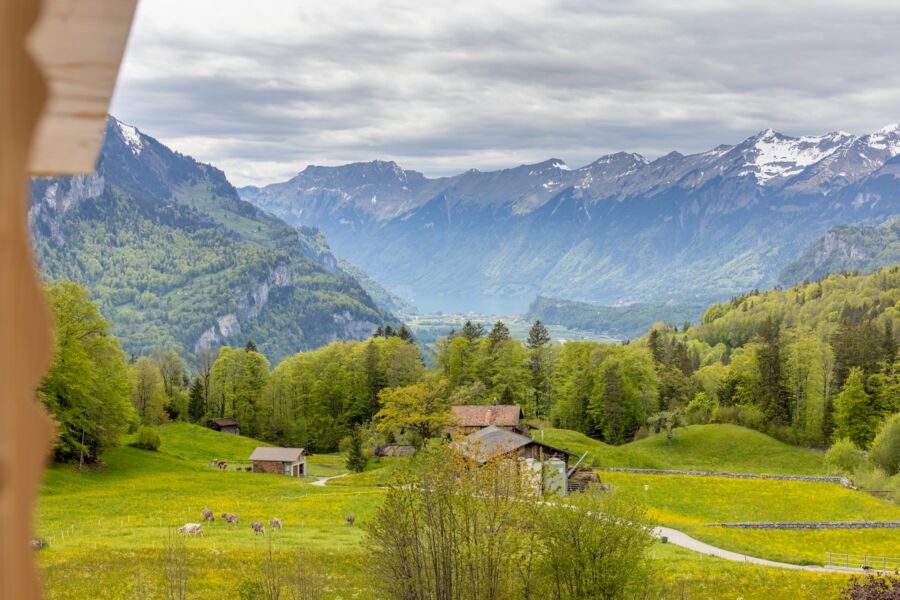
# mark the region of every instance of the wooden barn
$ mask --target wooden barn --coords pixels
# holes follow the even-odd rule
[[[295,477],[305,477],[307,452],[302,448],[261,447],[257,447],[250,456],[248,460],[253,462],[253,473],[265,473]]]
[[[526,470],[533,474],[536,488],[546,493],[566,495],[567,491],[568,465],[571,454],[564,450],[556,448],[514,431],[508,431],[492,425],[453,441],[450,445],[469,458],[482,464],[499,457],[512,456],[518,459]]]
[[[225,433],[240,435],[239,423],[234,418],[216,418],[208,421],[207,426],[212,429]]]
[[[463,435],[468,435],[488,427],[496,427],[502,430],[513,432],[524,433],[526,429],[519,424],[522,416],[521,408],[516,405],[460,405],[451,407],[451,414],[454,424],[448,427],[447,433],[452,436]]]
[[[567,451],[550,446],[520,433],[508,431],[492,425],[477,431],[450,444],[459,448],[476,460],[482,463],[497,457],[512,454],[519,458],[529,458],[544,461],[555,459],[561,460],[567,467],[571,454]]]

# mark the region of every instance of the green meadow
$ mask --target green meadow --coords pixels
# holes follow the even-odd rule
[[[39,555],[49,599],[164,598],[165,546],[175,528],[187,522],[200,522],[202,508],[214,510],[218,520],[205,526],[206,536],[186,538],[189,567],[189,599],[247,598],[247,586],[259,572],[270,549],[284,565],[311,564],[326,579],[324,598],[379,598],[364,567],[370,560],[362,543],[364,529],[384,495],[384,487],[402,459],[372,460],[365,472],[334,479],[324,486],[279,476],[210,468],[212,457],[240,464],[259,443],[252,439],[214,432],[194,425],[174,424],[160,428],[162,443],[159,453],[123,447],[105,453],[103,466],[82,471],[63,464],[49,468],[38,505],[37,534],[50,543]],[[799,563],[820,564],[824,551],[898,554],[897,534],[878,530],[813,532],[740,530],[705,527],[710,521],[900,519],[899,507],[838,485],[600,472],[605,482],[643,497],[658,521],[714,545],[756,556]],[[797,598],[832,598],[848,578],[843,574],[804,573],[724,561],[668,544],[656,544],[653,553],[657,574],[646,598],[784,598],[786,593]],[[544,441],[578,452],[588,448],[604,466],[636,466],[639,457],[653,462],[653,467],[777,471],[764,468],[769,451],[772,465],[786,467],[791,452],[766,436],[731,426],[703,426],[680,432],[672,451],[658,435],[615,449],[570,432],[547,429]],[[308,470],[319,477],[346,473],[340,454],[312,455]],[[283,519],[285,529],[256,537],[248,525],[253,520],[267,521],[274,516]],[[750,453],[727,452],[729,436],[759,439],[760,445]],[[799,473],[814,472],[818,454],[792,448]],[[218,516],[222,511],[239,514],[239,527],[228,527]],[[354,528],[345,524],[348,513],[357,517]]]

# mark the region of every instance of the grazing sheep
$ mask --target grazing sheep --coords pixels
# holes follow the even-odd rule
[[[222,513],[221,518],[225,520],[226,524],[231,524],[237,527],[238,523],[238,517],[236,514],[226,513]]]
[[[212,511],[208,509],[204,509],[202,510],[203,520],[204,522],[208,521],[209,522],[213,522],[216,520]]]
[[[188,535],[204,535],[203,526],[200,524],[192,523],[188,523],[183,526],[177,529],[177,533],[182,533]]]
[[[273,518],[269,520],[269,524],[270,528],[275,529],[282,529],[282,520],[279,518]]]
[[[45,539],[41,538],[36,538],[31,540],[30,541],[30,547],[34,550],[40,550],[44,549],[48,545]]]
[[[265,527],[263,523],[258,521],[253,521],[250,525],[255,535],[260,534],[265,535]]]
[[[352,527],[355,521],[355,516],[351,514],[346,516],[345,520],[348,527]]]

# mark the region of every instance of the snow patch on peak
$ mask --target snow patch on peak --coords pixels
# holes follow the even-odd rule
[[[551,165],[551,168],[555,168],[567,171],[571,169],[563,162],[559,160],[556,160],[558,161],[554,161]]]
[[[140,133],[135,126],[128,125],[116,120],[116,124],[125,142],[129,147],[134,155],[139,155],[143,148],[143,144]]]
[[[875,133],[887,134],[900,133],[900,123],[894,123],[881,128]]]
[[[846,142],[853,139],[844,137],[837,138],[832,134],[817,137],[809,136],[798,138],[792,138],[778,134],[770,128],[756,136],[751,152],[753,158],[745,165],[757,169],[741,171],[741,175],[754,173],[758,182],[762,184],[774,178],[795,175],[807,167],[822,160],[835,152]]]

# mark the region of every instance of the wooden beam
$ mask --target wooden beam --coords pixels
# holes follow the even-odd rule
[[[50,318],[33,257],[27,219],[29,174],[62,174],[92,171],[101,140],[106,113],[134,7],[134,0],[43,0],[1,0],[0,5],[0,599],[38,600],[41,595],[30,543],[33,533],[33,509],[54,432],[49,418],[34,395],[50,359],[51,349]],[[43,7],[48,7],[38,35],[29,38]],[[35,57],[45,62],[43,75]]]
[[[43,7],[40,19],[29,40],[29,48],[39,64],[48,84],[49,97],[38,127],[29,162],[29,171],[35,175],[91,173],[93,169],[104,133],[109,106],[128,36],[137,0],[42,0]]]

